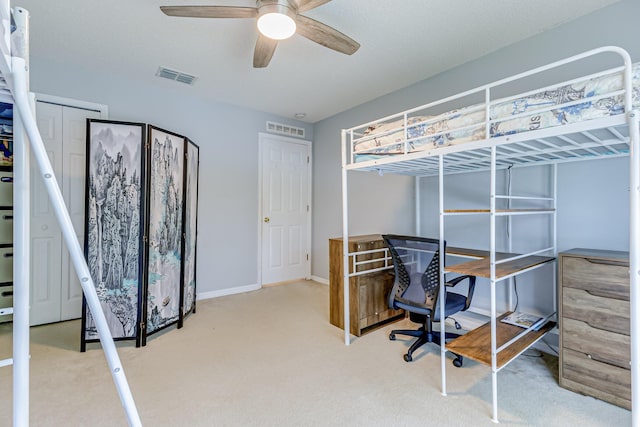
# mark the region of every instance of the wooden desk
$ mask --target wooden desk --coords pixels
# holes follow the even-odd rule
[[[394,280],[394,274],[392,269],[354,276],[349,279],[349,313],[350,333],[357,336],[377,328],[387,323],[404,318],[404,310],[395,310],[388,307],[388,296],[393,286]],[[329,242],[329,252],[330,264],[329,268],[330,290],[330,323],[344,330],[343,243],[343,238],[331,238]],[[381,235],[363,235],[349,237],[349,253],[360,252],[369,250],[382,249],[386,247]],[[357,262],[384,258],[384,251],[374,253],[357,255]],[[358,266],[356,272],[385,266],[383,261],[379,261],[368,264]],[[354,270],[350,266],[350,274]]]

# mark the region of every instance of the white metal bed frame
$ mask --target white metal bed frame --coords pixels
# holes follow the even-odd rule
[[[363,171],[416,176],[416,230],[420,233],[419,178],[426,176],[439,176],[440,240],[444,242],[444,224],[443,177],[447,174],[484,170],[491,173],[490,209],[485,213],[491,215],[490,230],[491,337],[493,421],[498,423],[496,359],[501,348],[496,348],[496,321],[495,284],[503,278],[496,278],[496,265],[502,261],[496,261],[495,220],[498,213],[496,206],[496,170],[513,166],[552,164],[552,196],[546,199],[553,204],[552,246],[525,255],[532,255],[547,251],[556,256],[555,242],[556,228],[555,220],[556,164],[561,162],[630,156],[630,240],[629,244],[630,266],[630,313],[632,400],[632,426],[640,427],[640,369],[636,369],[640,355],[640,254],[640,112],[632,109],[632,65],[630,56],[625,50],[617,47],[604,47],[586,52],[425,105],[342,131],[342,179],[344,278],[344,338],[346,346],[350,344],[349,324],[350,320],[348,282],[353,273],[349,273],[349,261],[356,253],[349,253],[348,242],[349,228],[348,171]],[[623,72],[623,90],[613,94],[624,96],[624,114],[510,135],[491,138],[417,152],[410,152],[407,128],[412,126],[406,121],[412,113],[434,107],[472,95],[483,95],[485,112],[485,135],[490,135],[490,106],[498,100],[492,100],[492,91],[506,84],[603,53],[615,53],[622,59],[623,66],[597,74]],[[356,162],[354,143],[365,138],[363,130],[371,125],[399,118],[403,119],[404,153],[368,161]],[[441,341],[442,394],[446,396],[445,343]],[[563,82],[540,90],[549,90],[569,83]],[[440,305],[440,316],[444,319],[444,305]],[[553,107],[576,105],[575,101]],[[440,288],[440,298],[444,298],[444,287]],[[511,198],[510,194],[501,197]]]
[[[2,32],[0,43],[0,101],[14,104],[14,210],[17,214],[14,218],[14,283],[13,308],[6,311],[13,313],[13,357],[4,361],[0,365],[13,365],[13,425],[21,427],[29,425],[29,292],[30,226],[29,203],[30,180],[29,157],[33,154],[48,193],[85,296],[88,305],[94,318],[107,361],[129,424],[134,427],[142,425],[112,337],[98,298],[81,246],[76,236],[34,117],[28,83],[28,12],[20,7],[11,10],[9,0],[0,0],[0,17]],[[26,135],[32,147],[27,146]],[[12,35],[12,22],[16,24]]]

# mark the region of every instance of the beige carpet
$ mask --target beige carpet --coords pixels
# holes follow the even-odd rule
[[[388,342],[387,333],[394,326],[411,324],[406,320],[370,333],[344,346],[342,331],[328,324],[328,286],[313,282],[302,282],[199,302],[197,313],[186,320],[184,328],[150,337],[146,347],[137,349],[127,344],[119,344],[120,354],[143,424],[147,426],[491,426],[491,376],[489,367],[467,360],[459,370],[447,362],[448,396],[441,396],[439,349],[432,345],[415,354],[414,363],[405,363],[402,358],[409,341]],[[123,426],[126,420],[102,352],[95,345],[86,353],[79,353],[80,322],[70,322],[31,328],[31,426]],[[557,358],[532,351],[530,356],[521,356],[498,374],[499,414],[501,426],[630,426],[631,412],[563,389],[557,385]],[[0,426],[11,426],[11,368],[0,368]],[[0,358],[10,356],[10,326],[0,324]]]

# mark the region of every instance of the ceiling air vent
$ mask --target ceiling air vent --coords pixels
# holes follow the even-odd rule
[[[305,129],[288,125],[267,121],[267,131],[296,137],[304,138],[305,134]]]
[[[156,76],[176,81],[182,83],[193,85],[197,78],[195,76],[181,72],[173,70],[163,67],[159,67]]]

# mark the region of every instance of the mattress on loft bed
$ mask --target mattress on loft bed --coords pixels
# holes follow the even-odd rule
[[[624,95],[599,97],[623,89],[622,72],[561,86],[555,89],[538,92],[523,97],[495,103],[490,108],[490,116],[493,121],[490,128],[490,137],[496,137],[596,119],[624,113]],[[422,151],[447,146],[457,145],[476,140],[485,139],[485,116],[484,103],[451,111],[435,116],[423,116],[419,115],[408,117],[406,131],[408,143],[408,152]],[[369,126],[355,143],[353,149],[356,163],[405,153],[404,119],[394,121],[380,123]],[[640,63],[632,65],[633,107],[640,107]],[[568,106],[564,105],[554,109],[549,107],[577,101],[582,99],[586,101]]]

